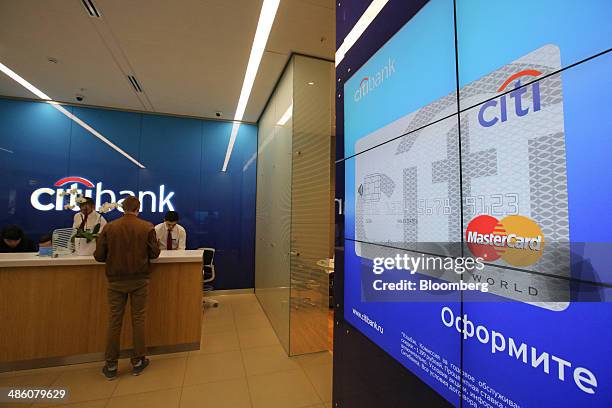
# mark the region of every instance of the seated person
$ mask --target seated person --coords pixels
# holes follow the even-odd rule
[[[39,251],[38,252],[39,256],[53,256],[52,234],[47,234],[43,236],[39,239],[39,241],[38,245]]]
[[[52,247],[52,234],[48,234],[43,236],[39,239],[39,248],[43,248]]]
[[[80,210],[74,217],[73,224],[73,228],[77,229],[81,229],[87,231],[93,231],[96,225],[100,224],[99,232],[101,232],[103,228],[107,223],[105,219],[102,215],[95,211],[95,203],[93,199],[88,197],[84,197],[85,201],[79,204]]]
[[[161,250],[186,250],[186,231],[182,226],[178,225],[179,216],[176,211],[169,211],[165,214],[164,223],[158,224],[155,228],[159,246]]]
[[[33,241],[27,238],[21,228],[15,225],[8,225],[3,228],[1,233],[0,248],[0,253],[16,253],[37,252],[37,248]]]

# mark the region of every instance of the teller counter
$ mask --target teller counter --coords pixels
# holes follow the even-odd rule
[[[104,264],[96,262],[93,257],[67,256],[56,258],[40,257],[35,254],[0,254],[0,372],[7,371],[104,360],[106,333],[108,324],[107,283]],[[188,250],[183,251],[163,251],[158,259],[152,260],[146,319],[146,341],[149,354],[159,354],[200,349],[202,306],[202,250]],[[128,301],[125,313],[121,341],[122,357],[127,357],[132,346],[131,315]]]

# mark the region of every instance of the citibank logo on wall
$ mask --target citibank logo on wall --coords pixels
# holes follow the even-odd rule
[[[62,211],[66,204],[74,205],[74,211],[79,211],[78,206],[76,206],[76,197],[73,195],[67,195],[61,194],[67,191],[74,190],[86,197],[94,198],[96,209],[100,209],[103,202],[117,202],[129,196],[137,196],[141,203],[141,212],[162,212],[175,210],[171,200],[175,193],[166,191],[165,185],[160,185],[158,192],[148,191],[142,191],[136,192],[129,190],[122,190],[117,193],[111,190],[104,189],[102,181],[95,184],[89,180],[81,177],[70,176],[59,180],[54,185],[55,189],[46,187],[37,189],[32,192],[30,200],[31,204],[36,210],[43,211]],[[69,197],[70,202],[65,204],[66,197]]]
[[[514,85],[514,90],[501,96],[499,100],[495,99],[485,102],[481,107],[478,114],[478,118],[479,124],[483,127],[490,127],[495,125],[500,122],[506,122],[508,119],[508,104],[507,97],[514,100],[514,114],[518,117],[522,117],[528,114],[531,107],[531,112],[536,112],[541,109],[540,90],[540,83],[537,81],[531,85],[532,97],[532,105],[528,107],[528,103],[523,106],[523,97],[528,91],[527,87],[521,88],[521,83],[519,78],[523,76],[531,76],[536,77],[542,74],[537,70],[523,70],[512,75],[501,85],[497,91],[498,93],[504,91],[512,81],[517,80]]]
[[[359,87],[354,94],[354,101],[358,102],[360,101],[371,92],[382,86],[384,82],[390,78],[396,71],[395,66],[395,59],[389,58],[387,63],[382,68],[372,75],[366,76],[360,81]]]
[[[500,258],[509,264],[515,266],[525,266],[530,265],[538,261],[542,255],[544,247],[544,237],[538,224],[530,218],[519,215],[513,215],[505,217],[501,221],[490,215],[481,215],[474,218],[468,225],[466,231],[466,239],[468,247],[474,256],[482,258],[486,261],[494,261]]]

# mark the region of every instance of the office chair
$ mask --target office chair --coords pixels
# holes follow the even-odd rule
[[[203,292],[209,292],[214,290],[213,285],[208,283],[213,282],[216,276],[214,262],[215,248],[200,248],[203,252],[203,268],[202,272],[203,276]],[[218,307],[218,301],[212,299],[208,299],[204,298],[203,302],[203,306],[209,305],[213,307]]]
[[[74,244],[72,237],[76,234],[77,230],[73,228],[63,228],[54,230],[52,234],[52,239],[53,255],[56,256],[67,255],[71,255],[75,251]]]

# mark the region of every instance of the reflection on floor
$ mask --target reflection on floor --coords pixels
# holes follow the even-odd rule
[[[302,304],[298,307],[293,306],[289,320],[290,330],[290,347],[292,355],[298,355],[326,350],[329,350],[329,309],[327,305],[321,305],[320,303],[315,305],[306,304]],[[292,305],[297,304],[292,299]]]
[[[142,376],[134,377],[128,373],[128,360],[120,361],[120,377],[115,381],[106,381],[100,373],[101,363],[94,363],[6,373],[0,374],[0,387],[10,386],[31,387],[69,387],[72,399],[64,406],[74,408],[160,407],[269,408],[331,408],[332,355],[326,352],[291,358],[287,357],[254,295],[230,295],[216,297],[220,303],[218,308],[209,308],[204,311],[202,346],[198,351],[151,357],[152,364]],[[16,403],[15,407],[38,406]]]

